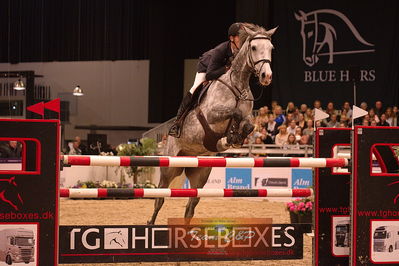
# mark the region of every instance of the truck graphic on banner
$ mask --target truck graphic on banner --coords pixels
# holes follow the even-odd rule
[[[22,228],[12,228],[0,230],[0,261],[6,262],[6,264],[10,265],[13,263],[19,263],[23,262],[25,263],[34,262],[35,241],[34,234],[33,230]]]
[[[390,253],[399,248],[399,226],[380,226],[375,229],[373,236],[373,251],[376,252],[390,252]]]

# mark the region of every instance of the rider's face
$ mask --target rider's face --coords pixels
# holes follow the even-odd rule
[[[239,36],[230,36],[230,41],[234,43],[236,45],[232,45],[233,49],[237,50],[237,48],[239,49],[241,45],[240,42],[240,40]]]

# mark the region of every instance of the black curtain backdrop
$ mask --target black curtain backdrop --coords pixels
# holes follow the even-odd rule
[[[0,62],[9,62],[13,63],[43,61],[75,61],[98,60],[119,60],[148,59],[148,40],[149,32],[148,27],[149,1],[112,0],[0,0]]]
[[[173,1],[152,1],[150,8],[150,67],[149,122],[163,122],[175,116],[179,105],[183,95],[184,63],[184,58],[197,58],[204,52],[214,47],[227,39],[227,30],[231,23],[235,22],[235,6],[234,1],[204,1],[198,2],[171,0]]]
[[[275,49],[273,53],[273,84],[262,90],[255,79],[250,83],[256,97],[262,94],[255,109],[277,99],[283,106],[289,101],[311,104],[316,98],[322,100],[323,104],[332,101],[339,105],[346,100],[353,102],[352,83],[340,75],[355,66],[364,71],[363,75],[369,79],[357,82],[357,102],[366,101],[371,105],[377,100],[381,100],[387,105],[398,104],[399,72],[399,2],[392,0],[350,2],[342,0],[333,1],[277,0],[231,0],[214,1],[206,0],[196,3],[188,1],[128,0],[0,0],[0,62],[82,61],[93,60],[150,60],[149,107],[149,122],[162,122],[174,116],[183,95],[184,58],[198,58],[201,54],[227,39],[226,32],[229,25],[236,21],[246,21],[261,25],[269,29],[278,25],[279,29],[273,37]],[[374,53],[334,54],[332,63],[328,63],[328,56],[320,55],[318,61],[310,67],[303,59],[303,42],[301,34],[301,22],[294,17],[300,10],[306,13],[324,9],[334,10],[346,16],[366,41],[373,44]],[[323,38],[323,30],[330,25],[330,32],[333,36],[334,52],[360,50],[368,48],[357,41],[342,19],[333,15],[319,14],[319,38]],[[336,77],[324,82],[317,80],[320,74],[333,73]],[[318,53],[328,53],[328,47],[324,46]],[[312,33],[308,31],[305,38],[312,38]]]

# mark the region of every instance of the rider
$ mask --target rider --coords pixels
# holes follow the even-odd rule
[[[196,74],[193,86],[183,99],[178,111],[175,121],[169,131],[169,135],[179,138],[181,133],[181,127],[185,118],[191,107],[194,92],[204,83],[218,78],[228,70],[234,57],[238,52],[241,45],[239,36],[239,32],[241,25],[240,23],[233,23],[228,30],[228,36],[229,40],[222,43],[210,50],[204,53],[199,59],[197,67],[198,72]]]

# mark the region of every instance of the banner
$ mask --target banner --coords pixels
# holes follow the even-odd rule
[[[317,99],[321,100],[323,106],[332,100],[339,108],[345,100],[353,103],[353,89],[355,80],[357,91],[357,102],[366,101],[371,106],[377,100],[382,100],[385,106],[391,106],[398,103],[397,91],[399,76],[397,69],[399,62],[397,51],[399,41],[396,36],[398,23],[397,14],[398,6],[397,2],[391,1],[385,3],[370,1],[355,2],[341,1],[274,1],[272,16],[273,26],[279,26],[278,30],[273,36],[273,44],[275,48],[273,64],[273,97],[284,105],[291,100],[298,104],[305,103],[310,104]],[[381,6],[376,12],[377,6]]]

